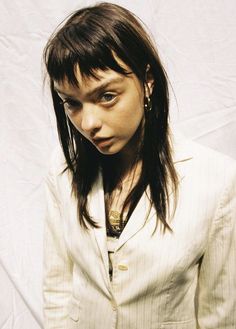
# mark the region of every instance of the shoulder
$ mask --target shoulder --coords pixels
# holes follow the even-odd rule
[[[59,144],[52,149],[50,156],[49,154],[48,169],[48,173],[49,175],[58,176],[64,172],[66,170],[67,166],[66,160],[61,146]]]
[[[67,163],[61,146],[57,145],[52,151],[50,155],[49,156],[48,164],[47,173],[45,177],[46,184],[57,190],[59,194],[63,194],[64,192],[67,188],[67,186],[69,190],[71,190],[72,180],[71,174],[69,170],[67,168]]]
[[[204,204],[204,207],[217,207],[220,205],[225,205],[229,200],[233,201],[236,197],[236,161],[228,156],[186,138],[177,133],[173,135],[173,152],[174,164],[180,181],[179,188],[180,194],[184,195],[184,201],[187,197],[189,203],[194,201],[199,206]]]
[[[216,151],[181,136],[174,135],[173,138],[173,149],[174,163],[179,179],[178,204],[178,210],[181,217],[181,222],[186,221],[186,226],[191,215],[191,225],[195,228],[194,224],[203,232],[210,229],[212,223],[222,223],[222,221],[229,226],[233,227],[235,221],[236,203],[236,161],[229,157]]]
[[[230,157],[208,147],[200,144],[185,137],[180,133],[175,131],[172,137],[173,153],[173,157],[176,167],[180,167],[180,166],[188,168],[201,174],[205,172],[206,175],[214,176],[224,176],[224,177],[233,175],[234,177],[236,174],[236,160]]]

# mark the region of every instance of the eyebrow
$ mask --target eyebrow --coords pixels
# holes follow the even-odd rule
[[[103,82],[103,83],[91,90],[86,94],[87,97],[91,97],[94,94],[98,93],[100,91],[105,89],[106,88],[110,85],[115,83],[119,83],[123,81],[124,79],[124,77],[117,77],[119,78],[114,78]],[[60,88],[53,87],[55,88],[53,89],[57,92],[72,98],[74,98],[75,97],[66,93],[62,90],[60,90]]]

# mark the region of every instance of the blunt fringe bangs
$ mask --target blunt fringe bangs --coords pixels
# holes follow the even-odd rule
[[[79,65],[82,76],[91,76],[96,78],[95,70],[99,69],[104,70],[111,69],[122,74],[129,74],[117,62],[114,57],[114,53],[125,63],[127,64],[140,80],[144,79],[147,63],[152,64],[152,56],[149,55],[152,45],[148,35],[144,31],[141,25],[129,11],[117,5],[106,3],[101,3],[100,5],[79,10],[72,15],[60,29],[53,34],[45,48],[44,57],[48,73],[51,79],[60,82],[67,78],[68,82],[77,85],[77,80],[75,74],[75,67]],[[155,48],[152,52],[157,56]],[[140,38],[141,35],[146,38]]]
[[[145,127],[141,153],[143,162],[141,176],[138,182],[126,199],[122,212],[129,204],[128,218],[130,217],[141,196],[148,186],[150,187],[151,201],[157,212],[157,223],[162,222],[165,228],[170,229],[167,220],[169,216],[169,190],[167,186],[171,186],[171,193],[177,196],[178,178],[174,167],[171,150],[171,143],[168,126],[169,114],[169,98],[167,76],[159,58],[156,48],[138,18],[128,10],[118,5],[104,2],[97,5],[80,9],[67,18],[57,29],[50,38],[44,50],[44,61],[50,81],[51,90],[56,118],[59,138],[64,152],[68,167],[73,177],[73,191],[76,195],[78,200],[78,214],[81,225],[86,228],[90,225],[96,227],[96,219],[90,217],[87,207],[87,198],[102,166],[104,158],[91,143],[86,140],[75,128],[67,118],[59,97],[54,89],[54,81],[59,82],[67,81],[71,84],[79,87],[76,77],[76,69],[79,65],[82,76],[98,79],[96,71],[110,69],[124,75],[134,73],[144,88],[148,64],[154,79],[154,87],[151,95],[152,111],[145,113]],[[130,71],[125,70],[117,61],[116,56],[129,67]]]

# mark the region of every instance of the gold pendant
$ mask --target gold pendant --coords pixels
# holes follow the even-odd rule
[[[109,213],[109,219],[110,223],[114,228],[117,227],[119,228],[120,224],[120,215],[121,215],[118,211],[112,210]]]

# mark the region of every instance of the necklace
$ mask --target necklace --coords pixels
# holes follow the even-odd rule
[[[134,168],[127,178],[119,181],[116,188],[113,191],[108,197],[107,208],[108,217],[108,221],[107,234],[111,236],[119,237],[127,222],[127,217],[124,221],[121,215],[123,206],[126,198],[129,193],[134,185],[137,181],[139,176],[137,173],[137,163]]]
[[[119,185],[113,192],[109,197],[108,202],[108,220],[110,225],[110,229],[108,233],[109,235],[114,236],[119,236],[121,233],[123,229],[124,225],[123,221],[121,217],[121,213],[120,208],[121,208],[120,204],[120,200],[122,192],[122,184],[120,185],[119,183]]]
[[[109,221],[111,225],[113,230],[117,231],[121,230],[121,213],[115,210],[112,210],[112,208],[109,212]]]

